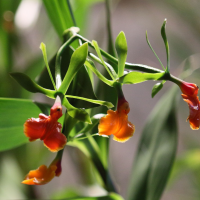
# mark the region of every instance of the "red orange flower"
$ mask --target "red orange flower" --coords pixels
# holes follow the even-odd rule
[[[183,93],[182,96],[184,101],[187,102],[189,107],[190,113],[187,119],[188,121],[189,119],[190,127],[194,130],[198,130],[200,125],[200,106],[199,97],[197,96],[198,92],[198,88],[199,89],[197,85],[192,83],[182,82],[181,81],[180,88]]]
[[[41,165],[38,169],[34,170],[31,170],[26,176],[24,180],[25,181],[22,181],[23,184],[34,185],[43,185],[51,181],[55,176],[59,176],[61,173],[61,159],[55,159],[47,169],[47,166],[45,165]]]
[[[65,144],[66,144],[67,140],[64,134],[61,133],[61,131],[62,125],[58,122],[57,121],[62,115],[62,109],[61,102],[59,97],[58,96],[53,106],[50,111],[50,115],[48,116],[47,116],[43,114],[39,114],[39,118],[31,118],[26,121],[24,125],[24,131],[25,135],[29,138],[29,141],[33,141],[37,139],[43,140],[44,141],[44,145],[48,148],[53,152],[56,152],[64,148]]]
[[[133,134],[135,129],[134,125],[130,122],[128,120],[128,114],[130,110],[128,102],[123,98],[118,101],[118,106],[116,111],[110,110],[107,111],[107,115],[106,116],[101,118],[100,121],[98,128],[99,132],[99,135],[108,135],[108,136],[112,134],[114,135],[113,139],[119,142],[124,142],[128,140]]]

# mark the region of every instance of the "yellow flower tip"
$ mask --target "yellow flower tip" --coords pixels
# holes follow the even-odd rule
[[[114,140],[118,142],[124,143],[124,142],[128,141],[131,137],[132,136],[129,137],[119,138],[115,136],[114,135],[113,140]]]

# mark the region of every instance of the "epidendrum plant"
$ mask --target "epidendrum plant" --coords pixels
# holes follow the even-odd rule
[[[41,93],[52,99],[56,99],[53,106],[49,106],[29,100],[0,98],[1,106],[0,112],[4,114],[4,108],[12,107],[12,112],[21,108],[20,119],[10,117],[10,123],[15,125],[10,135],[11,130],[7,131],[8,137],[1,139],[1,150],[7,150],[23,144],[26,141],[24,135],[32,142],[38,139],[42,140],[45,146],[52,152],[56,152],[55,158],[49,166],[41,165],[38,169],[30,171],[25,177],[22,183],[30,185],[42,185],[52,181],[53,177],[62,175],[62,162],[63,152],[65,145],[75,146],[81,150],[91,159],[99,177],[95,180],[109,193],[105,196],[91,198],[94,199],[123,199],[118,193],[116,187],[109,174],[108,155],[109,136],[113,135],[113,139],[117,142],[126,142],[133,134],[135,130],[135,125],[128,121],[129,105],[124,96],[122,89],[122,84],[137,84],[146,81],[159,81],[154,86],[152,90],[152,98],[160,91],[166,81],[170,81],[178,85],[182,92],[183,100],[188,103],[190,112],[188,119],[192,129],[199,129],[200,121],[200,117],[198,93],[198,86],[193,83],[187,83],[176,77],[170,73],[170,58],[169,47],[166,35],[166,19],[161,28],[161,35],[165,44],[167,59],[167,67],[164,66],[154,51],[149,41],[146,32],[146,39],[149,46],[162,66],[162,70],[140,64],[127,63],[126,60],[128,48],[124,32],[120,32],[117,37],[113,46],[112,42],[110,26],[108,25],[110,32],[110,47],[108,52],[101,49],[96,41],[90,41],[79,34],[79,29],[76,25],[72,10],[69,1],[43,0],[45,6],[52,22],[59,35],[63,39],[63,43],[53,58],[48,62],[45,43],[41,43],[40,47],[46,67],[40,75],[36,83],[24,73],[14,72],[9,74],[26,90],[33,93]],[[175,113],[177,85],[167,93],[156,107],[144,129],[139,145],[133,167],[131,180],[127,195],[127,199],[132,200],[137,200],[141,199],[152,200],[160,199],[162,193],[164,189],[171,169],[174,161],[177,144],[177,134],[176,117]],[[107,96],[106,100],[98,100],[93,90],[93,74],[95,74],[98,83],[103,82],[105,89],[104,91],[99,90]],[[96,64],[102,65],[105,69],[105,74],[102,74],[96,66]],[[106,115],[103,110],[94,108],[98,106],[108,107]],[[89,199],[89,197],[75,197],[71,199]],[[52,15],[52,8],[56,8],[54,13]],[[109,12],[109,5],[107,0],[106,3]],[[62,122],[58,122],[63,114]],[[62,107],[66,108],[65,112],[62,111]],[[114,45],[116,52],[116,57],[113,47]],[[32,118],[39,116],[39,118]]]

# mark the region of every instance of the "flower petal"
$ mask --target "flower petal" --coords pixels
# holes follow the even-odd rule
[[[49,169],[48,167],[47,169],[46,165],[42,165],[36,170],[31,170],[25,178],[25,180],[21,182],[24,184],[33,185],[42,185],[47,183],[53,179],[55,175],[55,172],[57,168],[55,165],[50,165]]]
[[[24,125],[24,131],[25,135],[29,138],[29,141],[33,141],[42,137],[45,132],[46,124],[46,119],[35,118],[31,118],[27,120],[26,121]]]
[[[98,128],[99,132],[99,135],[109,135],[113,134],[114,136],[114,138],[113,139],[119,142],[124,142],[128,140],[133,134],[135,129],[134,125],[130,122],[128,120],[128,114],[127,116],[126,112],[121,112],[121,113],[117,111],[108,110],[106,116],[101,118],[100,121]]]
[[[61,133],[61,129],[58,127],[57,127],[53,129],[48,136],[45,137],[43,141],[44,141],[44,145],[48,148],[49,148],[50,151],[55,152],[56,152],[64,148],[65,144],[66,146],[67,139],[64,134]]]
[[[194,130],[198,130],[200,125],[200,105],[199,98],[196,96],[191,96],[183,94],[182,93],[183,100],[188,103],[189,108],[190,112],[189,116],[188,117],[190,125],[190,127]]]

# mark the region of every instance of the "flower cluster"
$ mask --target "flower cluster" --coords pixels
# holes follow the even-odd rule
[[[65,135],[61,133],[62,126],[58,121],[57,123],[58,119],[62,116],[62,110],[61,101],[59,96],[57,96],[56,100],[50,111],[50,114],[51,115],[47,116],[43,114],[39,114],[39,118],[31,118],[26,121],[24,125],[24,132],[27,137],[28,137],[30,142],[34,141],[38,139],[43,140],[44,144],[50,151],[54,152],[58,152],[57,156],[47,169],[47,165],[41,165],[38,169],[30,171],[22,182],[23,184],[34,185],[42,185],[47,183],[52,180],[55,176],[59,176],[60,175],[62,170],[61,165],[62,151],[61,154],[58,151],[64,148],[65,144],[66,146],[67,139]]]

